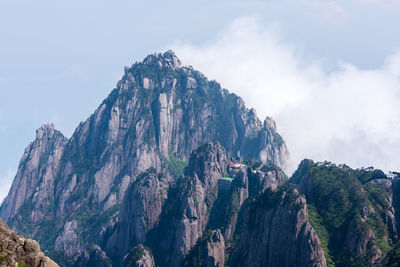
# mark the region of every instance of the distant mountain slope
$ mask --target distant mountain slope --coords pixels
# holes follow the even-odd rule
[[[106,233],[117,224],[126,189],[134,184],[139,174],[151,167],[165,176],[162,189],[168,193],[170,185],[179,184],[178,177],[182,174],[191,153],[206,142],[218,142],[232,157],[271,163],[285,169],[288,159],[288,151],[282,137],[277,133],[274,121],[269,117],[262,123],[257,117],[254,110],[247,109],[242,99],[224,89],[215,81],[208,81],[206,77],[191,67],[184,67],[171,50],[163,54],[148,55],[143,61],[125,68],[125,73],[115,88],[92,115],[78,126],[70,139],[66,138],[51,125],[45,125],[38,129],[36,139],[27,148],[21,160],[17,174],[9,193],[0,209],[0,217],[21,233],[38,240],[42,246],[68,263],[84,262],[91,255],[102,256],[102,243]]]
[[[360,169],[354,170],[345,165],[336,165],[328,162],[316,163],[310,160],[304,160],[292,177],[290,181],[298,185],[298,190],[306,196],[310,220],[321,240],[328,266],[370,266],[379,264],[380,260],[399,239],[399,229],[400,205],[394,202],[400,195],[400,190],[396,190],[397,183],[387,178],[383,171],[371,169]]]

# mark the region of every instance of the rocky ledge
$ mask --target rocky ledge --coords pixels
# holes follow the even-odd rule
[[[42,251],[41,253],[39,244],[35,241],[30,239],[26,239],[19,236],[14,232],[0,219],[0,266],[33,267],[56,267],[60,266],[46,256]]]

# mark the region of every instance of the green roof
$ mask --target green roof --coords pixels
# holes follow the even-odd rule
[[[222,177],[224,178],[220,178],[220,180],[224,180],[231,181],[234,179],[230,177]]]

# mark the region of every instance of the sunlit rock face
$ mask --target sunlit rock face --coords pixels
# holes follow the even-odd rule
[[[34,240],[30,239],[26,239],[18,235],[14,232],[0,219],[0,239],[1,249],[0,256],[1,266],[12,266],[41,267],[56,267],[60,266],[53,261],[42,252],[41,252],[39,244]]]

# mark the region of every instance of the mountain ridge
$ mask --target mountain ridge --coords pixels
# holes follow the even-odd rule
[[[147,56],[144,60],[124,69],[124,75],[117,85],[87,120],[79,124],[71,137],[67,139],[51,125],[40,127],[37,136],[22,158],[17,175],[9,193],[0,209],[0,217],[4,219],[13,227],[25,235],[38,239],[44,247],[56,255],[62,254],[61,259],[68,263],[84,262],[92,255],[102,257],[103,253],[101,244],[106,233],[116,225],[126,190],[134,183],[139,175],[151,167],[165,175],[166,187],[175,186],[193,151],[206,142],[218,142],[235,159],[251,159],[276,164],[284,169],[289,158],[288,151],[282,138],[276,130],[275,123],[270,117],[261,123],[253,109],[247,109],[242,99],[223,88],[215,81],[210,81],[201,73],[190,67],[181,66],[180,61],[172,51]],[[91,243],[101,245],[94,248]]]
[[[191,67],[184,67],[172,51],[153,54],[125,69],[122,79],[88,119],[78,125],[70,139],[66,138],[50,124],[44,125],[37,130],[36,138],[26,149],[20,161],[18,172],[6,200],[0,208],[0,217],[6,219],[10,226],[25,236],[37,239],[48,254],[62,266],[160,266],[267,266],[277,267],[308,266],[312,267],[339,266],[396,266],[399,258],[400,184],[398,179],[391,179],[381,170],[371,168],[353,169],[343,164],[303,160],[289,179],[283,171],[289,159],[287,147],[276,129],[276,122],[268,116],[264,121],[259,120],[254,109],[248,109],[241,98],[233,94]]]

